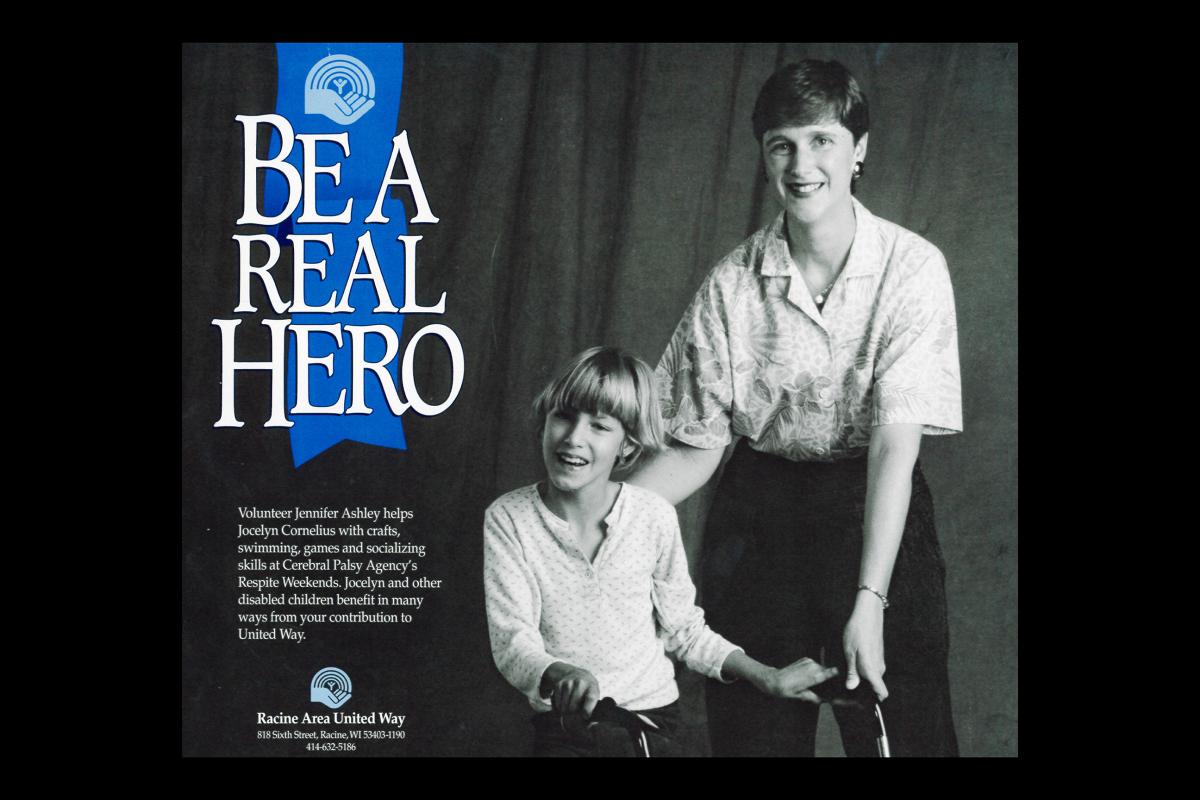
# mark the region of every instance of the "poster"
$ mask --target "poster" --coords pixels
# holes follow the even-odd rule
[[[655,364],[687,303],[712,263],[778,212],[762,185],[749,119],[757,89],[777,66],[805,57],[839,59],[857,76],[871,100],[871,147],[858,198],[874,213],[922,234],[946,253],[958,306],[965,432],[923,442],[922,462],[934,493],[950,605],[952,693],[960,748],[964,756],[1017,754],[1016,434],[1017,46],[1012,44],[518,44],[193,43],[182,46],[182,752],[189,756],[522,756],[530,754],[529,708],[492,665],[483,610],[482,512],[496,496],[542,477],[530,402],[565,359],[592,344],[617,344]],[[702,679],[679,674],[688,746],[706,753]],[[678,507],[694,572],[710,492],[703,491]],[[819,753],[838,754],[836,738],[823,726]],[[271,161],[287,141],[289,169]]]

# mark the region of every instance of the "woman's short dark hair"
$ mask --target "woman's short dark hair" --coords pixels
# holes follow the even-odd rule
[[[808,59],[780,67],[765,83],[759,93],[752,116],[752,122],[755,139],[760,143],[765,132],[778,127],[810,125],[834,118],[851,132],[856,143],[869,128],[869,118],[867,98],[848,69],[835,60],[826,61]]]

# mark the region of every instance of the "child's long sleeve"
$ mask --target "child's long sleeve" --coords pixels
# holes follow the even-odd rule
[[[541,613],[541,599],[536,580],[525,559],[510,520],[501,510],[490,508],[485,516],[484,537],[484,577],[487,615],[491,648],[495,663],[506,680],[535,703],[539,702],[539,691],[541,678],[547,667],[557,660],[547,652],[539,628]]]
[[[675,511],[671,507],[669,515],[664,515],[662,548],[654,573],[654,606],[661,637],[666,650],[698,673],[723,681],[721,668],[730,652],[743,649],[726,640],[706,625],[703,610],[695,604],[695,587],[689,575],[686,554],[682,541]]]

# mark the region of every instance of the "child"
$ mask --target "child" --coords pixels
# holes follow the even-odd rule
[[[697,672],[727,682],[742,678],[767,694],[818,702],[809,688],[837,674],[806,658],[778,670],[759,663],[707,627],[695,597],[674,508],[654,492],[609,479],[614,469],[628,469],[643,451],[661,449],[663,440],[653,373],[642,361],[618,349],[595,347],[576,356],[567,370],[540,393],[533,407],[542,422],[541,442],[547,480],[500,496],[485,512],[485,588],[491,647],[496,665],[507,680],[526,695],[535,711],[535,752],[539,755],[592,755],[567,733],[562,717],[579,711],[588,717],[603,696],[649,719],[669,736],[678,722],[678,690],[668,652]]]

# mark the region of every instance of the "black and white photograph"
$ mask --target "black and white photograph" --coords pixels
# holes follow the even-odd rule
[[[182,44],[181,754],[185,757],[1014,757],[1018,755],[1017,356],[1017,43],[476,43],[304,41]]]

